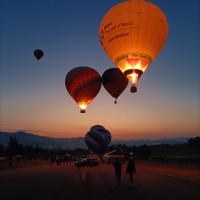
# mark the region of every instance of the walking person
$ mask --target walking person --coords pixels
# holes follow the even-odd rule
[[[113,166],[115,171],[116,179],[116,183],[119,188],[121,181],[122,166],[122,165],[119,160],[119,158],[117,158],[114,163]]]
[[[134,182],[133,175],[136,174],[136,170],[134,158],[131,156],[129,159],[126,169],[126,174],[128,174],[130,178],[130,182],[131,186],[134,186]]]

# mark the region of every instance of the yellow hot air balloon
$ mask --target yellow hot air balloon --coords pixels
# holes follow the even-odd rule
[[[137,92],[136,84],[143,73],[160,52],[164,46],[167,38],[168,32],[168,25],[166,17],[164,13],[155,5],[149,2],[142,0],[128,0],[117,5],[111,8],[104,16],[100,25],[99,35],[101,44],[108,57],[110,58],[127,77],[132,84],[131,92]]]

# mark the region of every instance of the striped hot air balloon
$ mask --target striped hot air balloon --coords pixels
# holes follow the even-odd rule
[[[105,130],[105,127],[101,126],[103,125],[96,124],[98,125],[93,125],[90,129],[90,131],[97,130]]]
[[[85,113],[85,111],[86,107],[90,104],[99,92],[101,87],[102,82],[101,81],[101,77],[97,71],[92,68],[84,66],[82,66],[74,68],[67,73],[65,80],[65,85],[67,90],[70,95],[75,101],[81,109],[80,113]]]
[[[85,141],[88,147],[88,149],[95,153],[100,155],[104,154],[107,147],[110,144],[111,140],[111,134],[108,130],[103,127],[99,125],[98,125],[91,127],[89,131],[86,133],[85,137]]]

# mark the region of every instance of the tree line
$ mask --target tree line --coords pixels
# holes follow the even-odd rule
[[[132,152],[136,158],[141,159],[148,159],[152,158],[156,159],[157,158],[163,159],[167,156],[168,158],[170,154],[175,155],[176,153],[183,152],[186,156],[190,151],[192,155],[193,154],[199,153],[200,149],[200,137],[194,137],[196,138],[191,138],[184,144],[174,145],[166,144],[154,145],[150,145],[150,146],[145,144],[140,146],[129,146],[122,144],[112,145],[108,147],[107,152],[114,150],[116,150],[115,154],[121,154],[128,155]],[[86,155],[90,153],[88,149],[77,148],[73,150],[69,149],[70,150],[64,149],[45,149],[38,146],[33,147],[32,145],[24,145],[19,143],[16,138],[11,136],[8,143],[7,147],[0,145],[0,156],[4,156],[8,159],[14,158],[15,159],[30,159],[30,160],[39,158],[43,159],[47,159],[52,156],[59,155],[64,155],[68,154],[78,156],[82,155]]]

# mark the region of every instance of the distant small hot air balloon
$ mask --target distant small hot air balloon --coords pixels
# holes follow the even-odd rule
[[[78,67],[74,68],[67,73],[65,80],[65,85],[67,90],[70,95],[76,102],[81,109],[80,113],[85,113],[85,111],[86,107],[90,104],[99,92],[101,87],[102,82],[101,81],[101,77],[98,72],[94,69],[89,67],[83,66]]]
[[[34,51],[34,55],[36,58],[38,60],[42,58],[44,54],[42,50],[41,49],[37,49]]]
[[[111,8],[104,16],[100,25],[99,35],[101,44],[104,50],[107,55],[127,77],[132,84],[131,92],[136,92],[137,90],[136,85],[140,77],[145,71],[151,63],[157,56],[160,52],[164,46],[168,35],[168,25],[167,20],[165,14],[161,11],[159,7],[149,2],[142,0],[129,0],[118,4]]]
[[[111,96],[115,98],[115,103],[117,103],[117,99],[125,89],[126,88],[128,84],[128,80],[125,75],[121,72],[119,68],[109,68],[103,73],[102,78],[102,83],[104,87]]]

